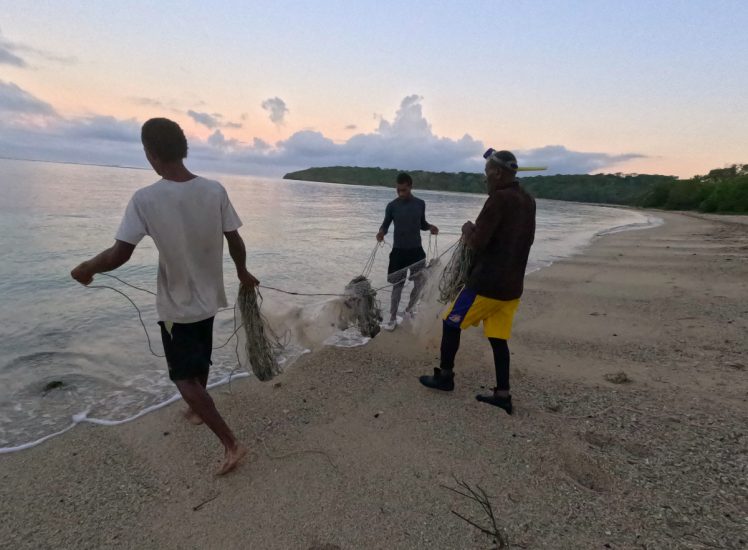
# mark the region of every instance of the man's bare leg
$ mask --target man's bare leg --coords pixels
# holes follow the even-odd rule
[[[194,425],[202,425],[203,421],[201,417],[188,405],[186,409],[183,414],[187,421]],[[198,379],[203,388],[207,388],[208,372],[206,371],[205,373],[200,375]]]
[[[239,444],[234,435],[217,410],[211,397],[198,378],[174,381],[177,387],[185,401],[189,406],[205,423],[216,435],[224,446],[225,450],[225,459],[221,468],[217,471],[217,475],[224,475],[235,469],[248,450]]]

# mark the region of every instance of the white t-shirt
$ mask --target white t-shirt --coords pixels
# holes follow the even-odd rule
[[[220,183],[200,177],[184,182],[177,182],[163,179],[136,192],[130,200],[115,239],[137,245],[146,234],[152,238],[159,252],[159,265],[157,283],[157,310],[161,320],[182,323],[193,323],[214,316],[219,308],[227,307],[223,278],[223,233],[237,230],[242,224],[229,199],[226,191]]]

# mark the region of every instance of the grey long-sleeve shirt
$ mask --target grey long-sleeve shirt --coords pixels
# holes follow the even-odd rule
[[[429,230],[430,226],[425,217],[425,201],[414,196],[406,200],[398,198],[388,204],[385,211],[385,217],[380,229],[383,234],[387,234],[390,224],[394,221],[394,241],[393,248],[410,249],[421,247],[421,238],[420,231]]]

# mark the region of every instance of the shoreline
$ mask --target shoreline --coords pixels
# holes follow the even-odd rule
[[[419,387],[416,377],[433,369],[438,357],[438,320],[422,341],[405,328],[383,334],[360,348],[327,348],[299,359],[293,368],[265,384],[236,381],[230,394],[221,388],[212,392],[223,415],[252,452],[238,471],[223,480],[210,476],[220,457],[219,447],[209,430],[182,422],[179,407],[168,407],[113,429],[87,425],[26,451],[0,456],[2,473],[0,538],[15,548],[75,547],[204,548],[486,548],[491,540],[452,514],[452,510],[483,523],[478,506],[444,488],[460,480],[483,487],[491,499],[501,530],[511,544],[532,548],[679,548],[740,547],[748,538],[748,520],[744,513],[748,446],[743,430],[748,416],[748,390],[745,334],[748,329],[748,227],[663,212],[667,224],[644,231],[629,231],[598,238],[583,252],[528,275],[512,342],[512,383],[517,413],[510,417],[475,402],[473,394],[494,383],[489,350],[479,330],[466,331],[458,359],[455,393],[443,396]]]
[[[54,438],[61,436],[74,428],[78,425],[87,423],[108,426],[116,426],[134,421],[143,416],[159,410],[181,399],[179,393],[174,393],[163,400],[138,411],[130,417],[114,420],[88,417],[88,409],[71,415],[71,423],[61,430],[45,435],[35,440],[21,443],[0,448],[0,455],[23,451],[34,447]],[[579,203],[591,206],[605,206],[611,208],[638,213],[647,219],[643,222],[634,222],[609,228],[591,234],[585,242],[570,248],[564,256],[550,260],[526,271],[526,276],[550,267],[555,263],[582,254],[599,239],[607,235],[628,231],[634,231],[657,227],[665,222],[662,219],[649,215],[644,211],[626,207],[620,207],[609,205],[597,205],[590,203]],[[231,380],[248,377],[253,378],[252,372],[242,371],[209,384],[210,389],[229,384]],[[353,348],[365,345],[369,342],[368,338],[365,343],[343,346],[333,346],[330,347]],[[296,362],[298,356],[291,361]]]

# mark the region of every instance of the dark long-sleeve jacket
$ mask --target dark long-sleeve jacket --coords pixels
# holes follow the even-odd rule
[[[380,229],[383,234],[387,233],[391,223],[394,222],[394,241],[393,248],[404,249],[413,249],[422,247],[420,231],[429,230],[430,226],[425,217],[425,201],[412,195],[408,200],[397,198],[386,205],[385,217]]]
[[[488,198],[475,223],[475,228],[467,243],[474,253],[472,266],[466,286],[481,295],[498,300],[511,300],[519,298],[523,292],[523,282],[530,249],[534,241],[536,207],[534,199],[516,181],[513,185],[495,190]]]

